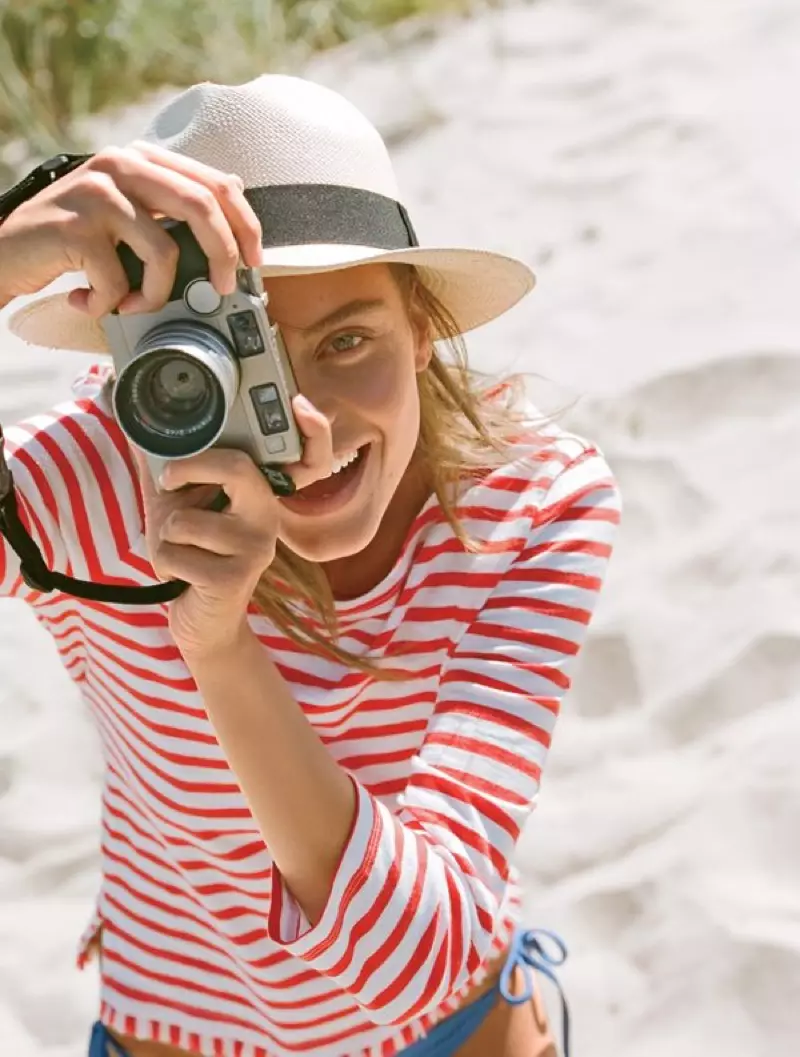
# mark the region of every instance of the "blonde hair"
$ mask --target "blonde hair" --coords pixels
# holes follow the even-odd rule
[[[455,486],[464,478],[481,476],[486,470],[507,461],[510,442],[519,434],[524,415],[521,410],[522,380],[518,374],[499,381],[482,377],[468,367],[465,343],[454,319],[423,283],[414,267],[406,265],[391,265],[409,310],[414,300],[431,324],[432,341],[443,343],[451,361],[447,363],[434,344],[429,366],[418,377],[420,427],[417,450],[431,494],[435,493],[444,516],[465,550],[479,553],[482,543],[468,535],[458,515]],[[383,680],[395,680],[407,676],[402,669],[382,667],[379,662],[350,653],[337,643],[338,630],[335,602],[323,569],[315,563],[301,558],[279,541],[273,562],[256,587],[253,600],[260,612],[292,641],[306,651],[334,660]]]

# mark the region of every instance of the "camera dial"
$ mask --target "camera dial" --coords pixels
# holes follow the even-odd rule
[[[216,314],[222,306],[223,297],[207,279],[199,278],[188,284],[184,292],[183,298],[186,305],[191,311],[198,315],[203,316]]]

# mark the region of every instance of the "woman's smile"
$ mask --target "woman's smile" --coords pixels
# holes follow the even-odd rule
[[[367,466],[370,461],[373,445],[367,443],[355,450],[355,455],[340,469],[329,476],[304,487],[291,496],[281,500],[283,506],[291,512],[304,516],[324,516],[338,512],[348,505],[357,497],[365,494],[362,484],[367,476]]]

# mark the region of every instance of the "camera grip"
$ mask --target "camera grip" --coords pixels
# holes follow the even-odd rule
[[[180,300],[188,284],[198,278],[209,279],[209,262],[187,223],[166,218],[161,218],[157,221],[178,244],[179,252],[175,281],[168,301]],[[128,280],[131,292],[141,292],[144,270],[144,264],[126,243],[120,242],[117,247],[117,253]]]

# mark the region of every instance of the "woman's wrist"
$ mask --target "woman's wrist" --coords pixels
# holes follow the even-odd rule
[[[252,644],[256,637],[249,625],[246,612],[241,619],[210,641],[182,641],[181,636],[176,636],[176,643],[187,665],[193,673],[197,670],[207,670],[211,667],[217,667],[236,663]]]

